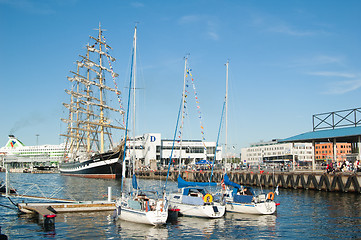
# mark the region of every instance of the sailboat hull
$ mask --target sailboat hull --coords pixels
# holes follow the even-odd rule
[[[217,205],[209,205],[199,206],[184,204],[176,203],[177,208],[179,208],[179,213],[184,216],[198,217],[207,218],[222,218],[225,212],[225,206]]]
[[[123,198],[119,199],[116,203],[116,212],[119,219],[121,220],[138,223],[152,225],[159,225],[166,224],[168,217],[168,204],[167,200],[163,199],[150,199],[143,195],[138,195],[135,199],[129,198]],[[151,205],[152,207],[148,207]]]
[[[248,214],[267,215],[274,214],[276,210],[276,206],[275,202],[271,201],[267,202],[259,203],[244,203],[226,202],[226,211],[229,212],[239,213]]]
[[[112,153],[108,153],[95,155],[91,159],[79,162],[80,161],[75,161],[61,164],[59,168],[62,175],[75,176],[79,177],[94,178],[103,178],[110,179],[121,178],[122,166],[119,159],[119,152],[115,153]]]
[[[225,206],[220,204],[221,203],[214,202],[205,204],[202,197],[192,197],[186,196],[182,194],[171,194],[170,197],[170,202],[172,206],[174,206],[179,209],[180,216],[181,215],[186,216],[206,218],[222,218],[225,212]]]
[[[150,211],[146,212],[144,211],[125,208],[121,208],[121,212],[118,216],[119,219],[131,222],[153,225],[159,225],[166,224],[167,219],[169,214],[165,211],[161,212],[162,211]]]

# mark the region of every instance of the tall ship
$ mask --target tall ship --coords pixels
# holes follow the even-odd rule
[[[113,70],[112,64],[116,59],[110,55],[111,48],[106,41],[99,23],[99,25],[97,37],[90,36],[90,42],[86,46],[86,51],[85,55],[79,55],[80,60],[76,61],[76,71],[70,71],[71,75],[68,79],[71,83],[71,88],[64,91],[69,95],[69,103],[62,103],[69,112],[67,119],[62,119],[67,125],[67,132],[60,135],[65,137],[67,150],[62,162],[59,167],[60,172],[65,175],[93,178],[116,178],[121,177],[122,168],[121,164],[122,158],[123,146],[121,142],[114,142],[114,139],[121,139],[120,134],[124,128],[122,123],[124,120],[124,112],[121,105],[120,92],[117,87],[116,78],[119,76]]]
[[[2,159],[1,163],[0,168],[4,168],[4,159],[9,164],[10,164],[12,169],[49,169],[51,168],[56,169],[59,163],[62,159],[65,153],[65,144],[53,145],[47,144],[43,145],[27,146],[21,141],[13,135],[9,135],[8,140],[4,147],[0,148],[0,158]]]

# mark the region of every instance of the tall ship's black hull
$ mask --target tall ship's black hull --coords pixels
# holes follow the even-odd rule
[[[120,157],[120,152],[109,152],[107,153],[100,154],[93,156],[90,160],[80,161],[82,162],[77,161],[62,163],[59,168],[62,175],[75,176],[79,177],[92,178],[103,178],[110,179],[121,178],[122,168]]]

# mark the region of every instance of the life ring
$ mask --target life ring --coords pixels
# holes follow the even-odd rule
[[[205,203],[211,203],[213,200],[213,196],[210,194],[206,194],[203,199]]]
[[[273,202],[275,194],[273,192],[269,192],[267,196],[268,201],[269,200],[272,200]]]

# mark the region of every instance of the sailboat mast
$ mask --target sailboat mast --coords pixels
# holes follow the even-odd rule
[[[134,174],[135,161],[136,157],[135,146],[135,138],[136,120],[136,49],[137,31],[137,27],[135,26],[134,36],[133,43],[133,58],[134,56],[133,61],[133,159],[133,172]]]
[[[130,76],[129,84],[128,97],[128,101],[126,115],[125,132],[124,145],[123,156],[122,171],[121,190],[122,197],[124,197],[123,187],[124,183],[124,179],[127,177],[125,175],[126,171],[126,159],[125,161],[127,149],[128,132],[129,114],[131,105],[130,105],[132,85],[133,80],[135,79],[133,75],[134,75],[134,68],[133,70],[134,64],[135,51],[134,47],[135,45],[134,41],[136,40],[136,27],[133,41],[133,47],[132,58]],[[134,87],[133,87],[135,90],[135,85],[133,84]]]
[[[228,72],[229,62],[227,59],[226,68],[226,85],[225,102],[225,135],[225,151],[226,163],[228,163],[228,162],[227,143],[228,137],[227,135],[228,131]]]
[[[184,113],[185,95],[186,78],[187,74],[187,57],[185,57],[184,74],[183,90],[182,97],[181,117],[181,126],[180,145],[179,166],[179,173],[180,173],[182,165],[182,144],[183,134],[184,128],[183,130],[184,124]]]

